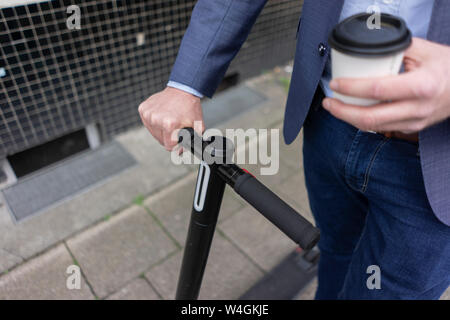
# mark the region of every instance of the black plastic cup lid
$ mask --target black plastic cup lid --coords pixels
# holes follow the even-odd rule
[[[410,46],[412,39],[411,33],[403,19],[389,14],[381,13],[381,29],[370,29],[367,24],[368,19],[373,15],[366,13],[361,13],[352,16],[344,20],[335,27],[332,31],[329,38],[329,43],[332,48],[338,51],[352,55],[371,56],[382,56],[394,54],[405,50]]]

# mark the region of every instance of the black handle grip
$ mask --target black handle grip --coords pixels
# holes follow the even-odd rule
[[[250,174],[246,173],[238,177],[234,186],[234,190],[263,215],[303,249],[308,250],[314,247],[319,240],[320,236],[319,230],[281,199]]]

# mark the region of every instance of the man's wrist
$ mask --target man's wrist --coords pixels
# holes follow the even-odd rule
[[[169,81],[167,84],[168,87],[170,87],[181,90],[188,93],[193,95],[199,98],[203,98],[204,96],[203,94],[189,86],[179,83],[175,81]]]

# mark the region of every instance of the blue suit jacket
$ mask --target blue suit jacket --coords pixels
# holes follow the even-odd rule
[[[214,94],[230,63],[247,37],[257,17],[267,0],[199,0],[193,12],[190,24],[185,34],[169,80],[185,84],[210,97]],[[307,114],[330,52],[321,57],[318,48],[321,43],[327,44],[327,38],[333,26],[337,23],[345,0],[305,0],[299,25],[298,40],[294,63],[294,68],[287,103],[284,124],[284,136],[286,143],[290,143],[297,137]],[[422,167],[428,198],[435,214],[441,221],[450,226],[450,119],[420,133],[420,147]],[[450,0],[436,0],[428,36],[429,40],[450,45]]]

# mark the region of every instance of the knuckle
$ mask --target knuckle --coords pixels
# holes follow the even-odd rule
[[[158,125],[160,121],[160,117],[158,113],[149,111],[148,114],[148,118],[147,118],[150,123],[150,124],[154,125]]]
[[[144,109],[144,104],[142,103],[138,106],[138,110],[139,114],[143,115]]]
[[[147,103],[145,101],[141,103],[138,108],[138,111],[141,116],[145,116],[143,115],[145,114],[149,111],[149,107]]]
[[[173,118],[167,117],[166,118],[162,120],[162,127],[167,130],[170,130],[174,128],[176,123],[176,122]]]
[[[150,112],[148,111],[142,111],[140,114],[144,122],[149,123],[150,123]]]

